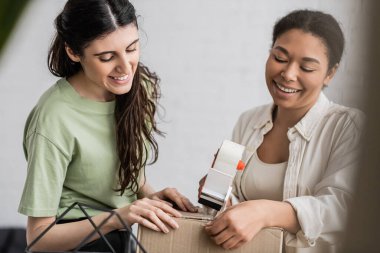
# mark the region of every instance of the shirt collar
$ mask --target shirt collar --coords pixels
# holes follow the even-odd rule
[[[330,102],[324,94],[322,91],[317,101],[313,106],[306,114],[294,127],[300,134],[300,135],[308,141],[310,140],[314,131],[314,130],[318,125],[318,124],[321,120],[329,107],[330,103]]]
[[[272,121],[272,116],[275,105],[274,103],[266,105],[265,105],[262,112],[257,119],[255,119],[253,126],[254,129],[258,129],[262,128],[268,124],[273,124]]]
[[[322,91],[317,101],[313,106],[306,114],[294,127],[299,133],[302,137],[309,141],[313,133],[313,131],[318,124],[322,117],[325,113],[329,106],[330,102]],[[255,120],[253,127],[255,129],[260,129],[269,124],[273,124],[272,121],[272,117],[273,111],[275,107],[275,104],[271,104],[264,107],[262,114]]]

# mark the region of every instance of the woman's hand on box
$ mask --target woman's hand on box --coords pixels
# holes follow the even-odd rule
[[[176,188],[166,188],[162,190],[149,195],[149,198],[156,200],[163,201],[170,205],[172,203],[177,206],[180,210],[185,211],[193,212],[197,212],[197,208],[190,202],[190,200],[180,193],[178,191]]]
[[[223,212],[214,220],[206,225],[205,229],[207,233],[211,235],[216,244],[220,245],[224,248],[229,249],[234,249],[239,247],[253,238],[262,228],[269,227],[280,227],[291,233],[297,233],[301,228],[296,213],[291,204],[285,201],[276,201],[261,199],[263,200],[252,200],[239,203],[228,208]]]
[[[169,230],[168,225],[172,228],[176,229],[179,227],[177,223],[171,216],[177,217],[181,217],[181,214],[170,205],[161,201],[148,198],[143,198],[135,201],[131,204],[122,208],[116,209],[116,212],[130,225],[137,223],[156,231],[161,231],[168,234]],[[123,227],[115,217],[114,221],[116,230]]]
[[[267,225],[265,221],[267,209],[260,202],[260,200],[253,200],[240,203],[236,205],[229,207],[214,220],[206,225],[205,230],[210,235],[217,245],[219,245],[226,249],[234,249],[239,247],[253,238],[261,229]]]

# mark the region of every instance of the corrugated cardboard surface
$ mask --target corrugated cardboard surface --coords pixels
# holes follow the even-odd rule
[[[221,252],[238,253],[281,253],[282,249],[283,233],[282,229],[278,228],[267,228],[262,230],[255,236],[253,240],[239,248],[234,250],[226,250],[214,243],[204,231],[204,224],[209,221],[205,220],[194,218],[180,218],[176,220],[181,228],[171,231],[167,234],[153,231],[142,226],[139,226],[138,231],[138,238],[148,253],[217,253]]]

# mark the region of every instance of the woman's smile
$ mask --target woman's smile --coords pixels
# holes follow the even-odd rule
[[[130,82],[130,75],[124,75],[120,76],[109,76],[110,79],[112,84],[121,85],[128,85]]]
[[[278,82],[276,82],[275,80],[273,81],[275,86],[281,91],[285,93],[290,94],[295,93],[301,91],[300,89],[296,89],[284,86]]]

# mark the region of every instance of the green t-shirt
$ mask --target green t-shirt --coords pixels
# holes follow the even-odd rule
[[[114,114],[115,102],[97,102],[81,97],[65,79],[60,79],[55,85],[45,92],[27,119],[24,135],[24,151],[28,163],[27,176],[19,208],[19,212],[28,216],[39,217],[58,216],[73,203],[78,202],[92,205],[98,207],[112,209],[124,206],[136,200],[136,195],[127,189],[123,196],[113,190],[118,186],[117,172],[119,164],[116,149]],[[80,210],[76,209],[65,216],[65,219],[74,219],[84,216]],[[91,216],[99,212],[92,210],[87,210]]]

